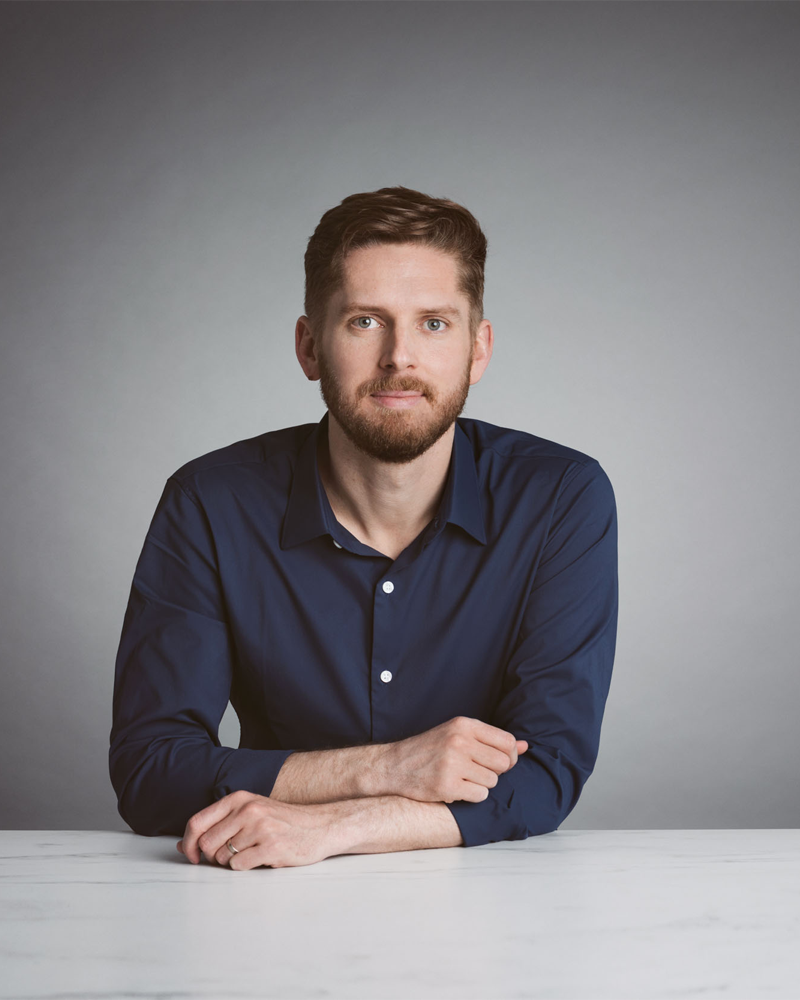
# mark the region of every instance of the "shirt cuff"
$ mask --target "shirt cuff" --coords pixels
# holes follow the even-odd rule
[[[457,801],[446,803],[459,827],[465,846],[476,846],[508,840],[523,840],[533,835],[539,835],[555,831],[564,820],[576,802],[580,790],[575,790],[568,776],[562,774],[558,782],[535,755],[541,753],[544,761],[552,763],[552,758],[539,748],[533,748],[520,756],[512,769],[499,775],[497,784],[489,790],[489,796],[481,802]]]
[[[296,750],[258,750],[243,748],[233,750],[225,760],[217,775],[216,780],[212,788],[212,796],[215,801],[235,791],[244,790],[268,797],[271,793],[284,760]]]

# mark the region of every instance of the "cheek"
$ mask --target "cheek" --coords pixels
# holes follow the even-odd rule
[[[441,359],[439,364],[432,368],[432,372],[441,382],[449,384],[454,384],[462,382],[471,372],[471,360],[468,356],[460,357],[455,359],[451,356]]]
[[[381,355],[377,345],[369,345],[355,343],[345,347],[340,347],[334,355],[329,359],[342,384],[354,386],[380,376],[381,370],[380,361]]]

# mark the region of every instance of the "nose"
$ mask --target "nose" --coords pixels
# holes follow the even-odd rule
[[[383,342],[383,349],[380,362],[382,368],[398,371],[411,367],[416,367],[416,361],[412,336],[412,328],[399,322],[395,322],[387,326]]]

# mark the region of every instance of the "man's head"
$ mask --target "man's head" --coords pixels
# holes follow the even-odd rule
[[[326,212],[310,240],[306,254],[306,315],[297,320],[297,355],[309,379],[320,379],[322,396],[332,417],[358,449],[384,462],[409,462],[428,449],[449,429],[464,406],[470,385],[478,381],[491,356],[492,338],[491,324],[482,318],[483,274],[487,242],[472,214],[457,204],[400,187],[349,196],[337,207]],[[401,390],[418,393],[404,402],[383,394]]]
[[[308,243],[305,255],[305,314],[313,331],[321,335],[327,318],[327,309],[332,295],[342,286],[344,260],[350,252],[365,247],[394,243],[410,243],[429,247],[451,255],[457,265],[459,289],[470,302],[470,329],[473,339],[483,315],[484,273],[487,250],[487,241],[475,217],[464,207],[448,199],[436,198],[402,186],[349,195],[338,205],[324,213]]]

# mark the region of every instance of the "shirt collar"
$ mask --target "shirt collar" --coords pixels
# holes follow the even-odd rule
[[[317,448],[321,435],[327,435],[329,412],[326,412],[304,442],[298,454],[281,536],[281,548],[285,549],[330,532],[328,518],[335,519],[318,471]],[[452,454],[444,493],[436,517],[440,521],[449,522],[459,525],[481,544],[486,544],[486,532],[480,497],[477,470],[470,440],[456,419]]]

